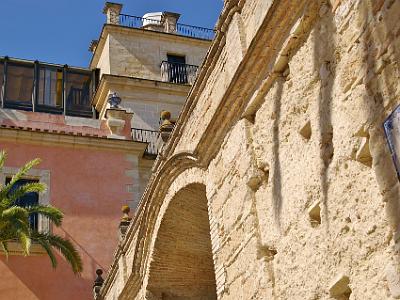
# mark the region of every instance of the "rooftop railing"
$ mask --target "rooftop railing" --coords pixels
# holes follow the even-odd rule
[[[193,84],[197,76],[198,66],[179,63],[174,63],[166,61],[161,62],[161,75],[162,81],[180,84]]]
[[[154,31],[164,32],[164,22],[159,20],[139,17],[130,15],[120,14],[119,17],[119,25],[132,28],[141,28],[149,30]],[[215,35],[215,31],[212,29],[195,26],[177,23],[174,30],[170,33],[193,38],[208,40],[212,40]]]

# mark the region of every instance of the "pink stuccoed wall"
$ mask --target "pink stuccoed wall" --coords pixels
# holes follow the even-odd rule
[[[95,270],[100,267],[106,272],[111,262],[113,254],[117,244],[118,236],[117,231],[121,213],[121,206],[133,197],[127,190],[127,185],[132,184],[132,178],[125,176],[125,171],[132,168],[131,163],[126,160],[126,154],[121,152],[90,149],[76,149],[64,147],[44,146],[0,141],[0,149],[4,149],[8,152],[7,167],[20,167],[26,162],[37,157],[42,158],[42,162],[36,169],[50,170],[50,200],[51,204],[61,209],[66,215],[61,229],[53,230],[58,234],[71,239],[79,250],[84,262],[84,271],[80,277],[74,275],[65,261],[57,254],[59,265],[57,270],[52,269],[49,259],[46,255],[28,257],[12,256],[7,261],[4,256],[0,254],[0,300],[26,300],[30,299],[53,300],[75,300],[92,299],[92,286],[95,275]]]

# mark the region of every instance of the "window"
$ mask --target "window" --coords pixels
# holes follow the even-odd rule
[[[34,206],[39,204],[39,195],[36,193],[31,192],[33,193],[28,193],[16,201],[15,204],[22,207],[27,207]],[[37,230],[39,229],[39,219],[37,214],[32,214],[29,218],[30,225],[32,229]],[[37,182],[39,181],[37,180],[25,179],[21,179],[14,184],[12,189],[10,192],[14,191],[20,187],[28,183]],[[7,184],[11,181],[11,177],[7,177],[6,180],[6,184]]]
[[[32,97],[34,82],[34,67],[26,65],[16,65],[9,63],[7,66],[7,77],[6,90],[5,101],[14,104],[25,106],[31,106],[32,102]]]
[[[188,82],[186,66],[186,61],[185,56],[181,56],[171,55],[168,54],[167,57],[168,65],[167,69],[168,73],[168,80],[169,82],[178,83],[182,83],[184,84]]]
[[[67,100],[66,102],[67,114],[71,115],[86,113],[90,115],[92,112],[91,106],[92,88],[91,74],[84,74],[72,72],[71,71],[67,73],[67,79],[66,94]]]
[[[1,61],[0,63],[0,102],[2,101],[1,96],[3,87],[4,73],[4,65]]]
[[[52,68],[40,67],[39,71],[39,75],[38,104],[40,105],[62,108],[63,79],[63,73],[61,69]]]
[[[171,63],[182,64],[186,64],[186,61],[185,56],[181,56],[173,55],[168,54],[167,57],[168,62]]]

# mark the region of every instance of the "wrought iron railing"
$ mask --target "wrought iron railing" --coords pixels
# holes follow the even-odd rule
[[[186,36],[194,38],[209,40],[213,40],[215,35],[215,31],[212,29],[195,26],[188,25],[179,23],[177,23],[176,27],[176,31],[179,35]]]
[[[119,17],[119,25],[134,28],[144,28],[155,31],[164,31],[164,25],[163,21],[148,18],[144,18],[130,15],[120,14]],[[215,35],[215,31],[212,29],[195,26],[185,24],[177,23],[174,31],[169,33],[175,34],[193,38],[209,40],[213,39]]]
[[[132,128],[132,137],[134,141],[143,142],[149,143],[145,151],[145,154],[152,156],[156,156],[158,154],[157,141],[159,133],[158,131],[148,130],[136,128]]]
[[[161,64],[161,75],[162,81],[167,82],[182,84],[193,84],[197,76],[198,66],[178,63],[172,63],[164,60]]]

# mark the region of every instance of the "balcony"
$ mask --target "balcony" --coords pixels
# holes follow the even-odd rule
[[[179,84],[193,84],[197,76],[198,66],[179,63],[174,63],[166,61],[161,62],[161,75],[162,81],[174,83]]]
[[[145,156],[152,158],[154,158],[158,155],[158,151],[157,142],[159,134],[159,131],[146,130],[144,129],[132,128],[132,137],[134,141],[148,143],[148,145],[145,151]]]
[[[54,114],[62,114],[72,116],[91,118],[96,116],[91,104],[91,99],[96,87],[96,72],[90,70],[59,65],[22,60],[6,58],[0,58],[0,90],[1,88],[0,103],[2,108],[7,108],[38,112],[44,112]]]
[[[146,18],[134,16],[123,14],[119,14],[119,25],[132,28],[137,28],[149,30],[151,31],[166,32],[187,37],[206,40],[213,40],[216,32],[212,29],[189,25],[178,23],[177,22],[172,30],[163,20],[154,18]]]

